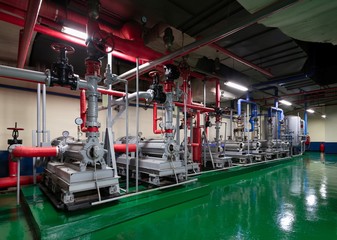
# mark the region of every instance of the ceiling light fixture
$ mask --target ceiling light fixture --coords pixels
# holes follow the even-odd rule
[[[78,30],[68,27],[64,26],[61,30],[62,32],[75,37],[85,40],[87,39],[87,34],[84,32],[82,32]]]
[[[314,113],[315,111],[312,109],[307,109],[306,111],[310,113]]]
[[[326,118],[326,115],[324,114],[320,116],[323,118]]]
[[[229,82],[225,82],[225,86],[226,85],[230,87],[234,88],[241,91],[248,91],[248,88],[238,84],[228,81]]]
[[[283,100],[283,99],[279,101],[281,103],[285,105],[291,106],[292,104],[292,103],[286,100]]]

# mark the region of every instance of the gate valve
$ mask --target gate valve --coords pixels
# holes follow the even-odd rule
[[[150,87],[151,90],[153,90],[153,100],[160,103],[165,103],[166,99],[166,95],[163,90],[163,86],[159,84],[159,73],[156,71],[151,71],[149,74],[149,76],[153,78],[153,83]]]
[[[78,75],[74,74],[73,67],[72,65],[68,64],[68,61],[67,54],[71,54],[75,52],[75,49],[71,46],[59,43],[54,43],[50,46],[55,52],[59,53],[59,57],[58,61],[52,64],[51,73],[51,77],[49,85],[50,86],[58,85],[63,86],[70,86],[73,91],[77,88],[77,83],[79,79]]]
[[[8,139],[7,143],[11,146],[11,145],[16,144],[22,144],[22,139],[18,139],[19,135],[19,131],[21,131],[25,129],[23,128],[18,128],[17,126],[17,122],[15,122],[15,127],[10,127],[6,129],[11,130],[12,130],[12,135],[13,139]]]

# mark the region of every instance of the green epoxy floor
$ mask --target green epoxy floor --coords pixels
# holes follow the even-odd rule
[[[132,239],[178,239],[269,239],[317,239],[322,240],[337,239],[337,155],[322,155],[315,153],[308,154],[291,162],[270,168],[220,181],[211,184],[211,191],[210,195],[162,210],[95,232],[82,236],[77,239],[115,239],[119,240]],[[15,207],[15,195],[11,194],[0,195],[0,239],[32,239],[31,233],[21,210]]]

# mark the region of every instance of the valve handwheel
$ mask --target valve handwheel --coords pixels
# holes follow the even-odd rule
[[[59,43],[53,43],[52,42],[51,47],[55,52],[61,52],[62,50],[68,54],[71,54],[75,52],[75,49],[71,46],[65,44]]]
[[[114,47],[114,42],[113,35],[111,34],[104,34],[105,32],[99,30],[95,32],[92,37],[93,41],[92,42],[94,46],[96,49],[97,50],[105,54],[111,53],[113,51]],[[102,48],[103,46],[103,50]]]

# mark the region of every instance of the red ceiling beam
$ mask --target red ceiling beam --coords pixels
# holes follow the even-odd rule
[[[209,45],[211,47],[226,55],[235,60],[257,71],[269,77],[274,77],[272,73],[269,71],[264,69],[253,63],[248,61],[241,57],[226,49],[220,46],[215,43],[213,43]]]

